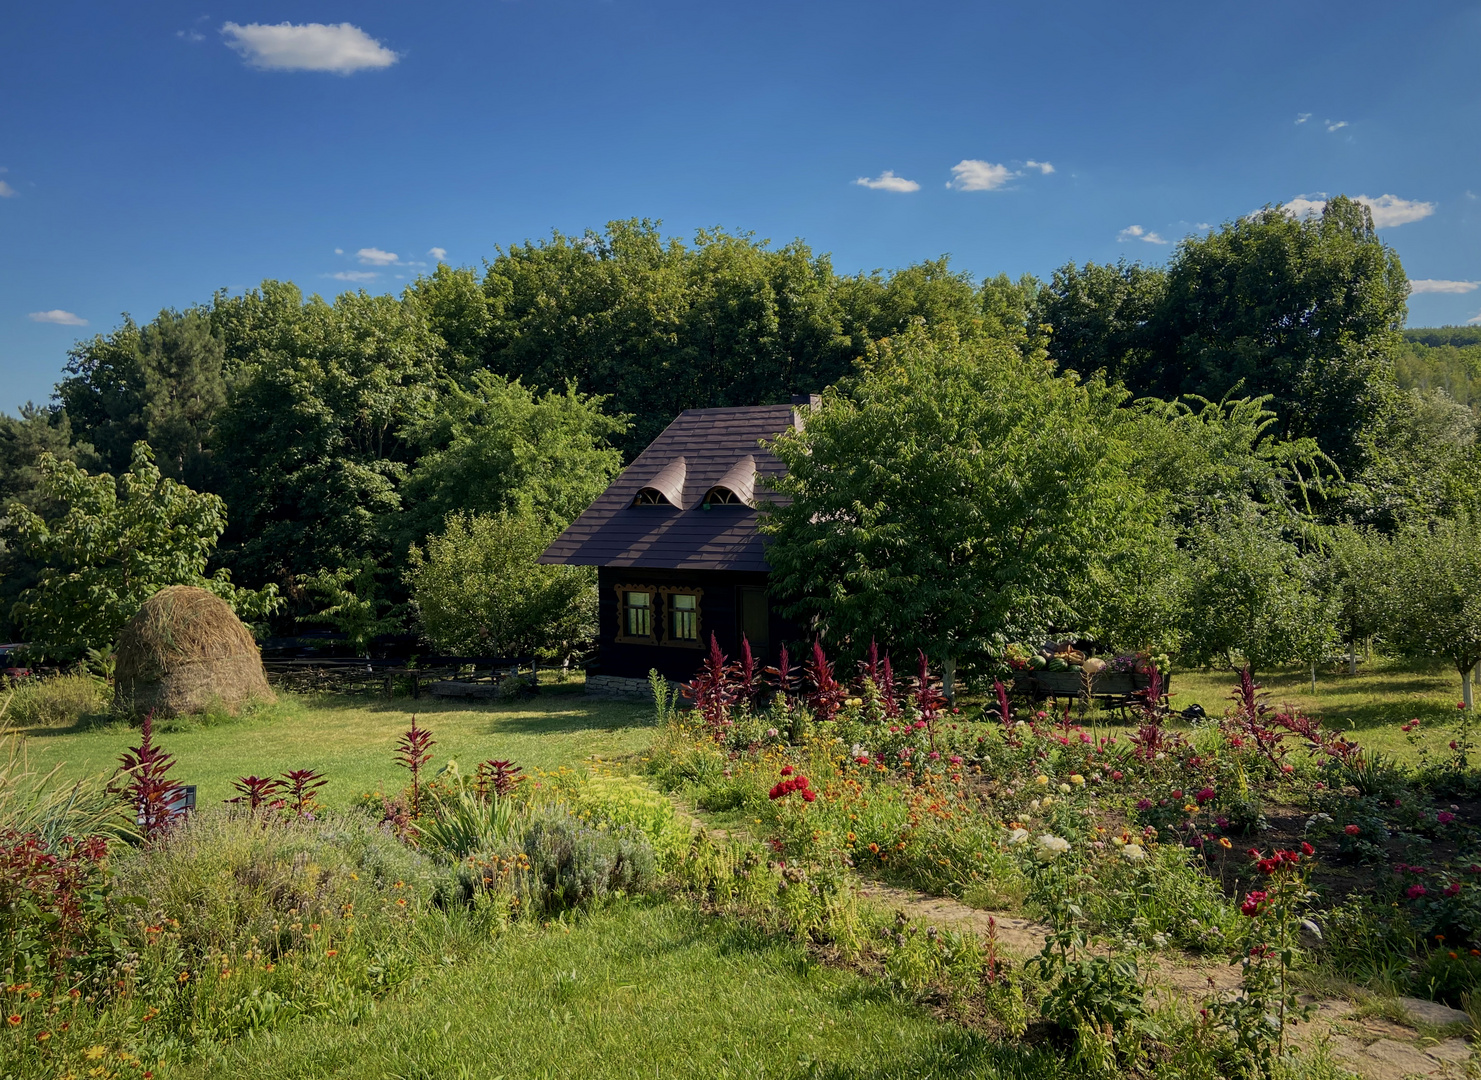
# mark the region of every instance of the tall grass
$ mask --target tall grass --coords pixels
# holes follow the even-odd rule
[[[14,726],[22,728],[62,728],[74,726],[87,717],[106,714],[110,707],[112,694],[111,685],[104,679],[85,672],[42,679],[30,678],[14,683],[3,703],[4,719]]]
[[[106,776],[85,777],[68,783],[62,779],[62,764],[43,772],[31,767],[25,737],[12,729],[0,726],[0,832],[37,835],[48,849],[53,848],[64,838],[99,834],[120,837],[131,836],[135,831],[120,800],[109,791]]]

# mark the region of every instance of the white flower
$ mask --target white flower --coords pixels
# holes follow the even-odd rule
[[[1040,800],[1034,798],[1028,805],[1029,811],[1036,812],[1041,808]]]
[[[1067,794],[1071,792],[1071,784],[1062,782],[1058,786],[1059,791],[1063,794]]]
[[[1029,834],[1027,830],[1022,828],[1017,828],[1012,831],[1008,838],[1009,845],[1016,845],[1024,842],[1029,838]]]
[[[1121,850],[1121,855],[1128,860],[1134,862],[1138,862],[1146,859],[1146,851],[1140,844],[1130,843],[1124,846]]]
[[[1036,842],[1036,846],[1041,857],[1048,859],[1052,859],[1070,850],[1070,844],[1066,839],[1047,833],[1041,835]]]

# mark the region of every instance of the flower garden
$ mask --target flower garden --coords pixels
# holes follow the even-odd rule
[[[1481,882],[1472,714],[1404,723],[1405,756],[1378,751],[1270,698],[1246,673],[1226,707],[1191,725],[1166,709],[1152,657],[1130,722],[1081,701],[1044,708],[997,683],[985,698],[946,699],[925,656],[905,675],[876,653],[847,673],[816,646],[801,665],[766,669],[715,650],[682,697],[655,679],[651,736],[643,752],[540,770],[499,755],[461,765],[444,755],[437,716],[413,720],[382,752],[389,783],[343,805],[324,794],[327,768],[244,771],[227,803],[178,815],[170,732],[134,731],[113,777],[72,783],[30,770],[16,734],[0,782],[0,965],[4,965],[3,1076],[540,1075],[589,1059],[595,1076],[662,1046],[676,1075],[764,1067],[768,1045],[788,1047],[779,1075],[952,1075],[1342,1076],[1316,1018],[1322,999],[1430,999],[1468,1012],[1481,967]],[[472,986],[506,1013],[521,1039],[468,1050]],[[970,925],[932,917],[931,896],[983,915]],[[689,1030],[714,1053],[679,1046]],[[799,1007],[816,1027],[794,1031]]]

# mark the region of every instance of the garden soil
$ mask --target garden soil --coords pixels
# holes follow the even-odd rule
[[[151,596],[123,629],[118,646],[115,673],[115,707],[126,711],[166,716],[198,712],[211,706],[235,710],[248,702],[273,700],[255,640],[227,603],[205,590],[188,586],[170,586]]]

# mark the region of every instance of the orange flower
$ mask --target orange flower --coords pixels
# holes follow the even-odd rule
[[[326,950],[326,957],[333,957],[337,955],[337,950],[331,949]]]
[[[12,1014],[7,1017],[8,1023],[12,1026],[19,1026],[22,1022],[22,1017],[17,1014]]]
[[[37,1033],[36,1038],[38,1042],[44,1042],[50,1039],[52,1036],[49,1031],[42,1031]]]

